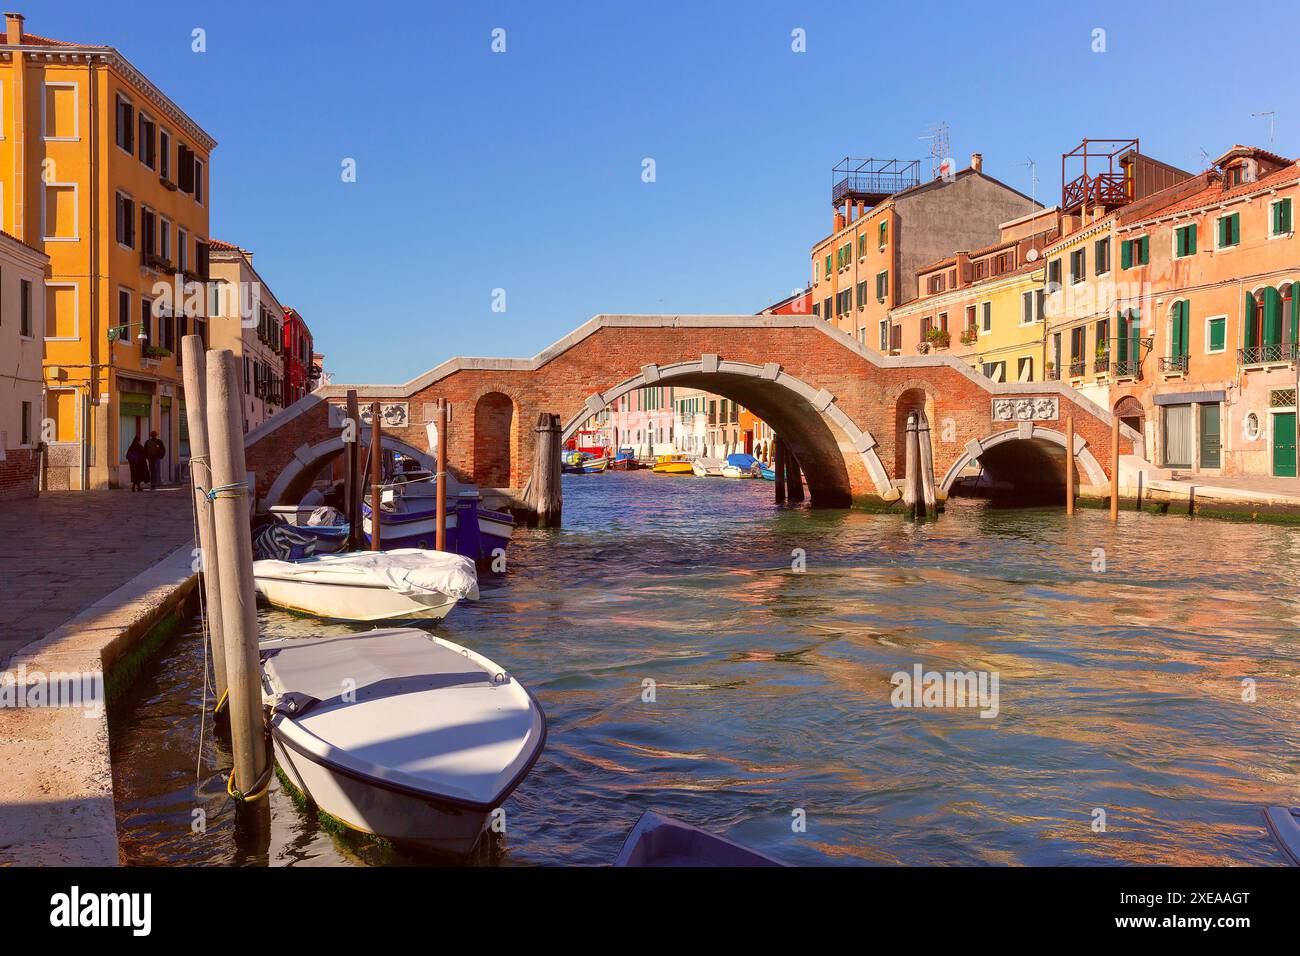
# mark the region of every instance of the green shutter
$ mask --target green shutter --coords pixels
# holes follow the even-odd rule
[[[1294,343],[1300,340],[1300,280],[1291,284],[1291,306],[1289,342]]]
[[[1197,224],[1193,223],[1188,227],[1188,254],[1193,256],[1197,251]]]
[[[1226,319],[1215,319],[1210,322],[1209,331],[1209,346],[1208,350],[1216,352],[1223,350],[1225,346],[1226,332]]]
[[[1184,302],[1176,302],[1174,306],[1171,327],[1171,357],[1177,357],[1183,354],[1183,318]]]
[[[1139,264],[1144,265],[1148,264],[1149,260],[1149,236],[1143,236],[1138,240],[1139,258]]]
[[[1230,217],[1224,217],[1217,220],[1217,246],[1222,247],[1229,245],[1230,222]]]
[[[1252,293],[1247,291],[1246,295],[1244,312],[1246,324],[1246,348],[1253,348],[1258,346],[1255,318],[1256,310],[1256,300]]]
[[[1121,245],[1121,268],[1128,269],[1132,267],[1133,240],[1124,240]]]
[[[1264,293],[1264,340],[1263,345],[1273,345],[1280,344],[1282,340],[1282,327],[1281,304],[1280,296],[1274,288],[1267,288]]]

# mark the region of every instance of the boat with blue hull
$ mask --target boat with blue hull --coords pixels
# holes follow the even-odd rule
[[[474,486],[459,484],[453,480],[448,481],[445,529],[446,533],[445,550],[465,556],[476,562],[490,562],[508,547],[515,525],[513,518],[507,513],[482,508],[479,492]],[[401,481],[381,488],[380,545],[382,549],[418,548],[433,549],[437,538],[436,479],[430,477],[409,481]],[[362,509],[362,531],[367,542],[371,540],[372,518],[370,502],[365,500]]]

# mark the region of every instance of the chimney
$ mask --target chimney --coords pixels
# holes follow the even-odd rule
[[[966,287],[969,283],[970,275],[970,263],[968,251],[958,251],[955,255],[955,265],[956,279],[954,287],[958,289]]]
[[[838,210],[834,214],[834,222],[833,231],[837,233],[844,229],[846,225],[844,213]]]
[[[970,167],[976,172],[982,172],[982,153],[975,152],[971,154]]]
[[[21,13],[9,12],[5,12],[6,28],[6,38],[5,42],[10,45],[20,45],[22,42],[22,37],[24,30],[24,17]]]

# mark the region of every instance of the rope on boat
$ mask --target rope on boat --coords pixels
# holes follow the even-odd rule
[[[222,694],[214,707],[214,715],[219,714],[224,710],[228,703],[229,689],[227,688]]]
[[[273,760],[268,759],[266,769],[250,791],[242,793],[234,787],[234,771],[227,776],[227,792],[230,797],[241,803],[252,803],[264,798],[269,791],[269,786],[275,764]]]

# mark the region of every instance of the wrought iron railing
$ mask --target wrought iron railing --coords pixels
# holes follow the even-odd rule
[[[1072,377],[1080,377],[1086,374],[1086,360],[1072,360],[1069,366],[1069,375]]]
[[[1261,365],[1279,363],[1295,363],[1297,356],[1297,343],[1278,343],[1251,347],[1238,350],[1239,365],[1246,366]]]
[[[1189,356],[1185,354],[1176,356],[1164,357],[1159,358],[1159,371],[1163,374],[1187,373],[1189,365]]]
[[[1114,361],[1112,370],[1115,377],[1118,378],[1128,377],[1137,379],[1141,378],[1141,359],[1128,358]]]
[[[1049,366],[1046,370],[1046,380],[1055,381],[1060,379],[1060,369],[1054,366]]]

